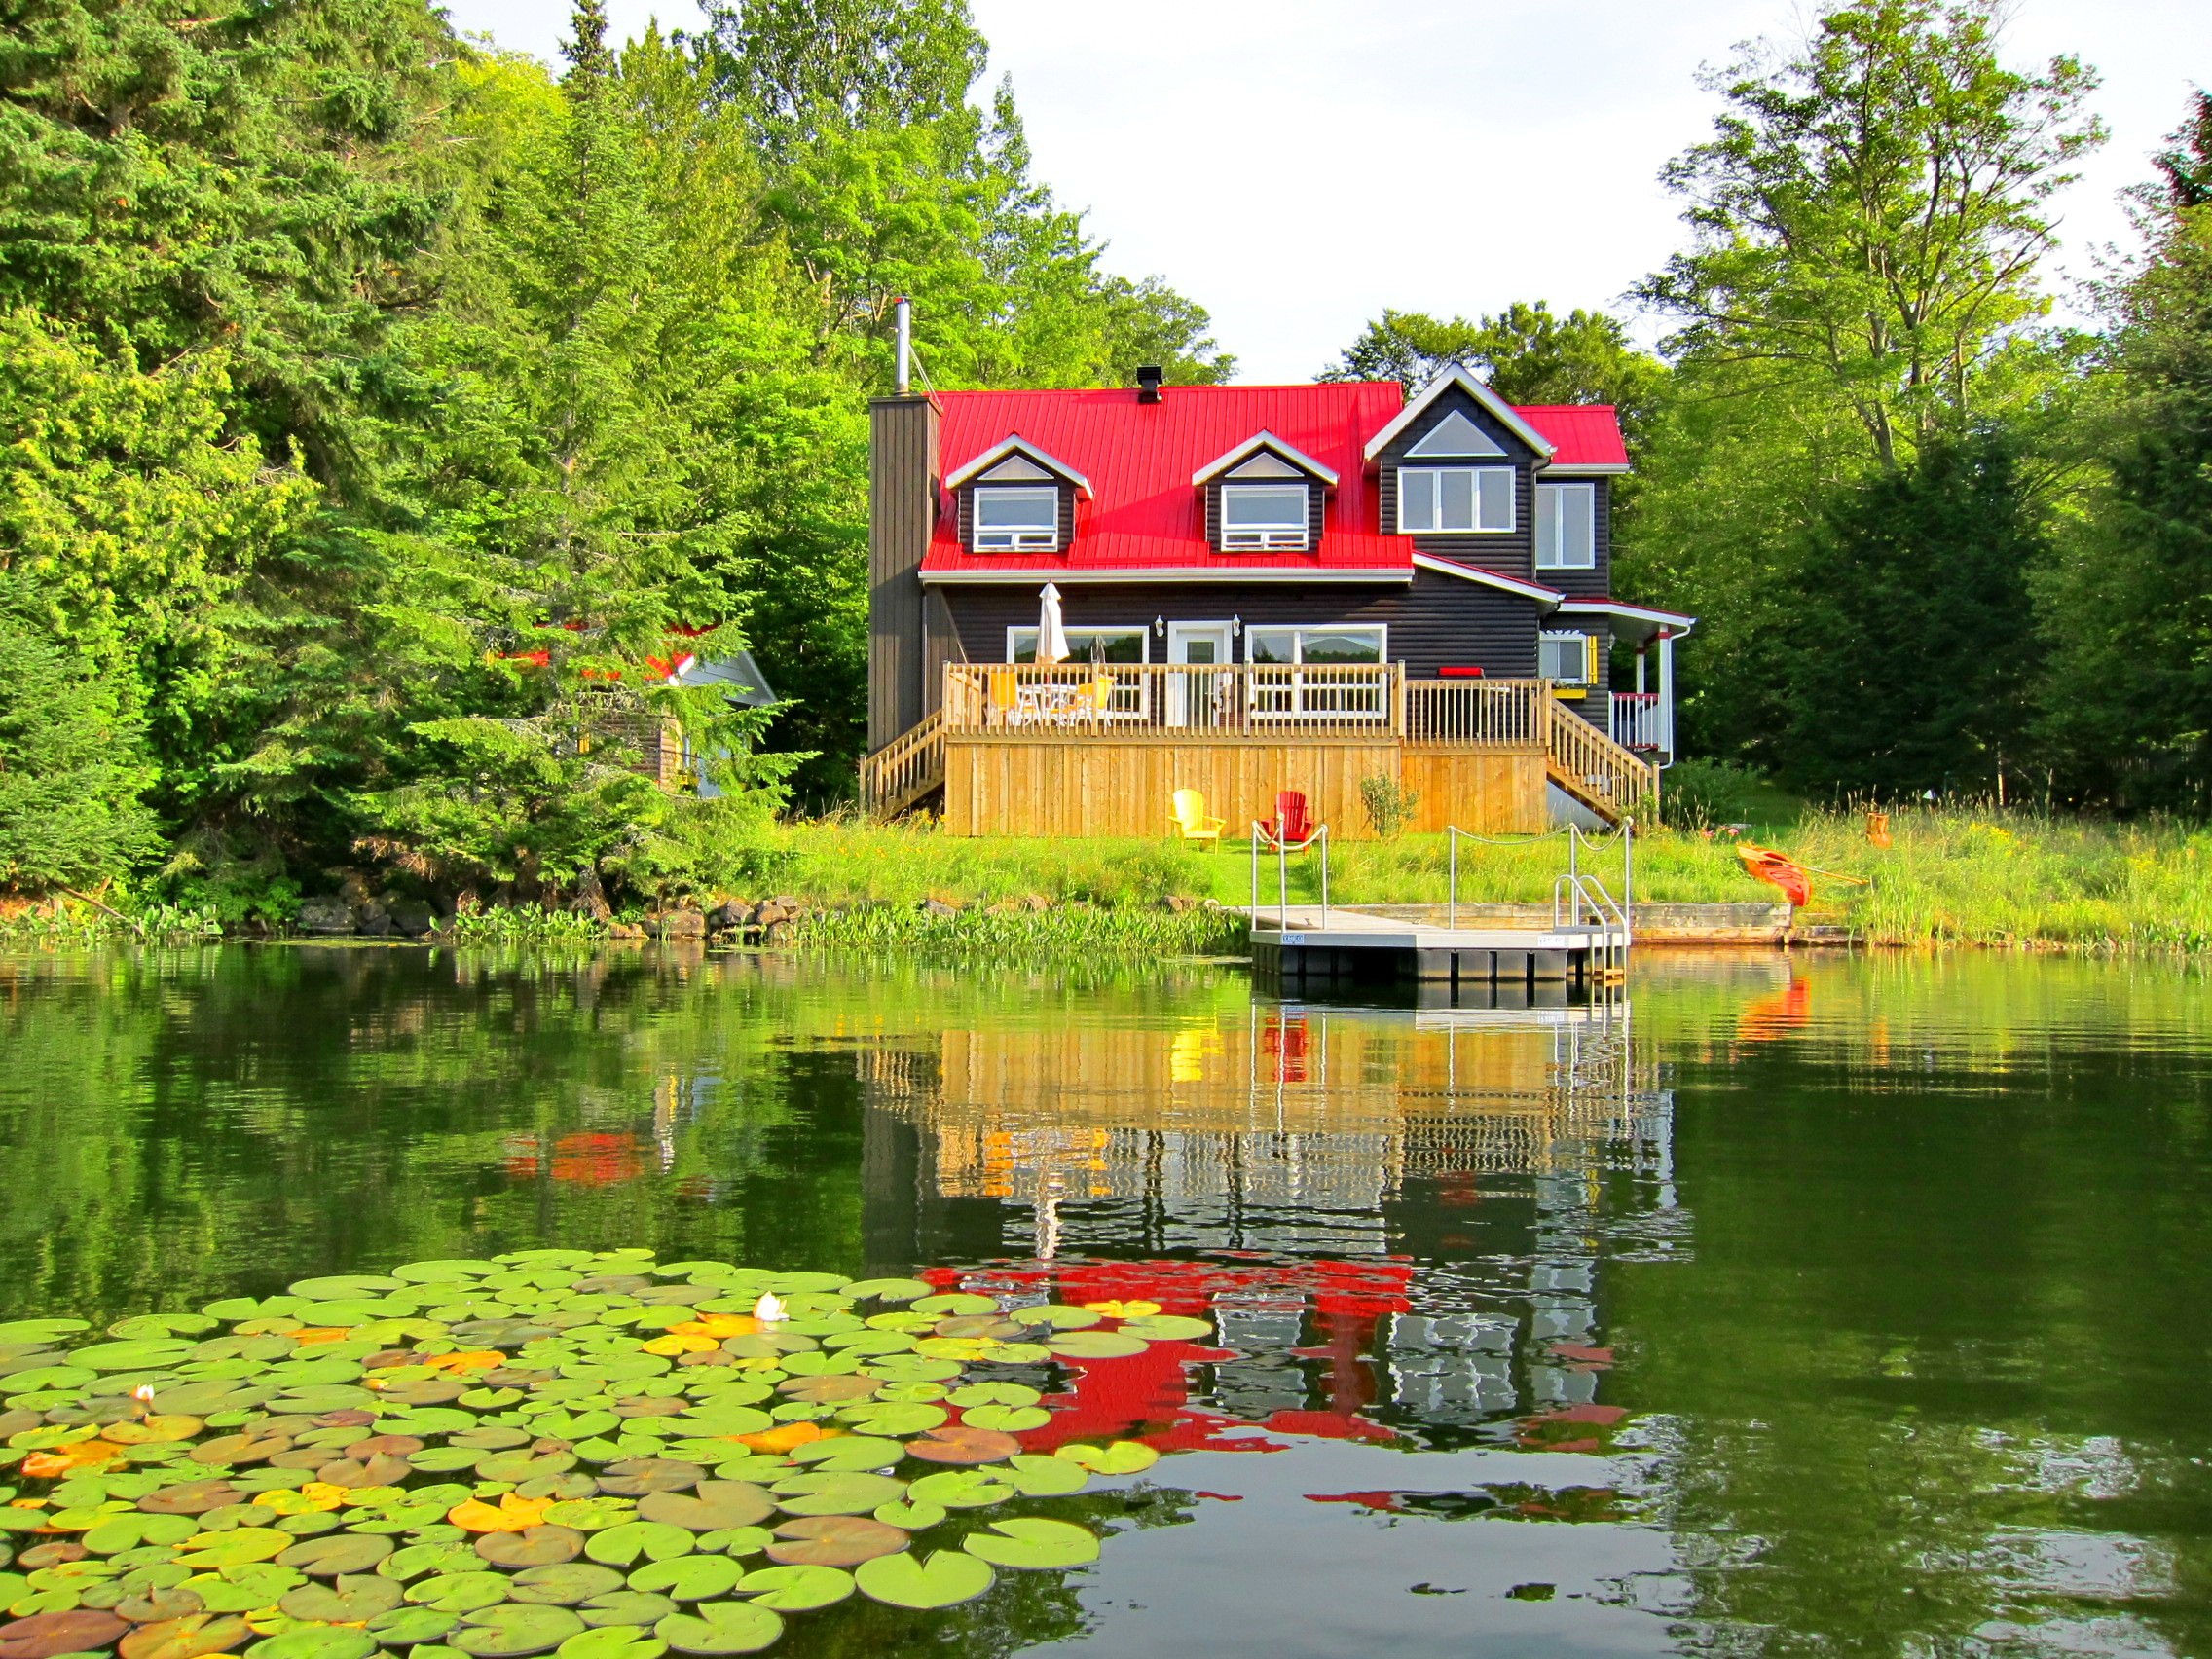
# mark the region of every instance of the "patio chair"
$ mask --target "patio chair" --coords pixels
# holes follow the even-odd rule
[[[1226,826],[1226,818],[1207,816],[1205,795],[1195,790],[1183,789],[1173,792],[1170,820],[1184,841],[1198,840],[1207,843],[1210,847],[1218,845],[1221,832]]]
[[[1014,716],[1019,704],[1018,677],[1011,670],[993,670],[986,675],[987,724],[998,725],[1014,723]]]
[[[1254,821],[1253,833],[1263,848],[1283,852],[1300,851],[1311,845],[1326,830],[1326,826],[1311,822],[1307,794],[1296,791],[1281,791],[1276,795],[1276,815],[1273,821]]]

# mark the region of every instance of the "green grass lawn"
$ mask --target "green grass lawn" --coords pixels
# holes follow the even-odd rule
[[[1889,849],[1868,844],[1862,815],[1806,811],[1792,823],[1755,824],[1751,834],[1811,866],[1867,879],[1865,888],[1816,877],[1812,911],[1846,922],[1873,942],[2043,943],[2092,948],[2212,949],[2212,830],[2161,823],[2135,825],[1944,809],[1895,813]],[[1060,905],[1161,909],[1170,896],[1248,903],[1251,865],[1243,842],[1209,853],[1170,840],[961,839],[923,825],[879,826],[830,821],[783,825],[764,832],[751,862],[761,879],[756,897],[789,892],[817,906],[914,906],[931,898],[965,907],[1001,905],[1010,911],[1034,896]],[[1637,837],[1636,893],[1651,903],[1774,903],[1779,895],[1745,874],[1727,838],[1661,829]],[[1391,841],[1337,841],[1331,851],[1331,898],[1344,903],[1442,903],[1448,891],[1448,837],[1412,833]],[[1459,898],[1464,902],[1547,902],[1567,856],[1564,838],[1461,839]],[[1309,854],[1291,859],[1293,898],[1317,897],[1318,861]],[[1618,892],[1619,845],[1608,838],[1592,855],[1599,873]],[[1263,862],[1263,899],[1273,897],[1272,860]]]

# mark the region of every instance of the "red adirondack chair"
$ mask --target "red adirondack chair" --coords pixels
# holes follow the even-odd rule
[[[1261,845],[1269,850],[1299,851],[1310,845],[1327,827],[1310,820],[1308,797],[1300,791],[1281,791],[1276,797],[1277,812],[1273,821],[1254,821],[1253,830]]]

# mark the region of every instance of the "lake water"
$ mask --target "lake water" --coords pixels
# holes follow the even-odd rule
[[[1029,1300],[1143,1296],[1215,1320],[1219,1335],[1193,1364],[1122,1361],[1057,1377],[1068,1432],[1143,1436],[1171,1453],[1092,1513],[1111,1532],[1095,1567],[1014,1577],[965,1609],[896,1617],[857,1606],[798,1618],[778,1651],[1263,1655],[2212,1653],[2212,1003],[2200,978],[2168,968],[1997,958],[1643,957],[1623,1008],[1487,1010],[1281,1003],[1221,967],[1083,972],[869,966],[787,956],[548,962],[417,950],[233,947],[187,953],[0,959],[0,1126],[14,1177],[0,1219],[0,1313],[117,1317],[401,1262],[561,1243],[871,1274],[940,1267]]]

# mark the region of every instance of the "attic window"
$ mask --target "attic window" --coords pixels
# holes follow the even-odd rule
[[[1054,486],[1018,486],[977,485],[973,491],[972,552],[1058,550],[1060,490]]]
[[[1220,487],[1221,545],[1224,550],[1303,549],[1308,545],[1309,488],[1302,484],[1225,484]]]
[[[1409,458],[1504,457],[1507,452],[1462,412],[1455,410],[1407,451]]]

